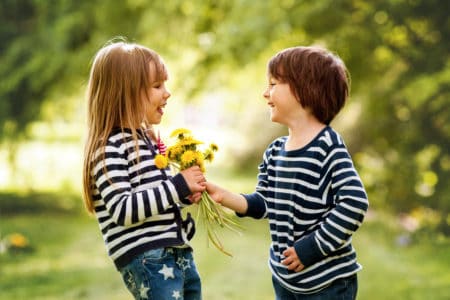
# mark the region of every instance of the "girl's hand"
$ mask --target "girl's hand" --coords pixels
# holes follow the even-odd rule
[[[284,251],[283,254],[285,258],[281,263],[286,266],[287,266],[288,270],[294,271],[295,272],[299,272],[304,269],[304,265],[301,262],[296,252],[294,247],[290,247]]]
[[[194,194],[198,192],[202,192],[206,189],[205,184],[206,180],[203,173],[200,168],[199,166],[193,166],[180,172],[184,178],[191,192]]]

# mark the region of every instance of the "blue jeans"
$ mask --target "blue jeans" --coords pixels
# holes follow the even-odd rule
[[[330,285],[316,293],[310,294],[299,294],[293,293],[288,290],[279,284],[279,282],[274,278],[272,278],[274,288],[275,292],[276,300],[352,300],[356,299],[357,289],[358,286],[357,281],[357,276],[356,274],[346,278],[341,278],[334,281]]]
[[[146,299],[150,300],[154,299],[159,300],[171,299],[178,300],[201,300],[201,281],[194,262],[191,249],[187,248],[161,248],[150,250],[135,258],[130,264],[119,270],[128,289],[137,300]]]

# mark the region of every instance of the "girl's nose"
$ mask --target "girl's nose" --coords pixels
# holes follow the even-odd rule
[[[268,87],[264,90],[263,95],[263,97],[266,99],[270,98],[269,97],[269,87]]]

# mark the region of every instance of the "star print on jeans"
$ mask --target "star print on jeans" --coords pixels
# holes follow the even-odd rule
[[[172,296],[174,299],[180,299],[181,297],[180,291],[173,291]]]
[[[140,293],[140,297],[143,299],[148,299],[148,297],[147,292],[151,289],[145,286],[143,285],[145,284],[141,284],[140,291],[139,289]]]
[[[167,267],[167,266],[165,263],[162,268],[158,273],[163,274],[164,276],[164,280],[167,280],[169,278],[175,278],[174,273],[173,274],[174,269],[171,267]]]
[[[179,267],[181,269],[184,271],[189,268],[191,267],[190,264],[190,260],[183,257],[179,257],[176,263]]]

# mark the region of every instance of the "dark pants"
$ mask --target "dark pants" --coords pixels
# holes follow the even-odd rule
[[[310,294],[299,294],[293,293],[280,285],[276,279],[272,278],[274,288],[275,292],[276,300],[352,300],[356,299],[357,289],[358,285],[357,280],[357,276],[356,274],[349,277],[345,278],[338,279],[325,288],[316,293]]]

